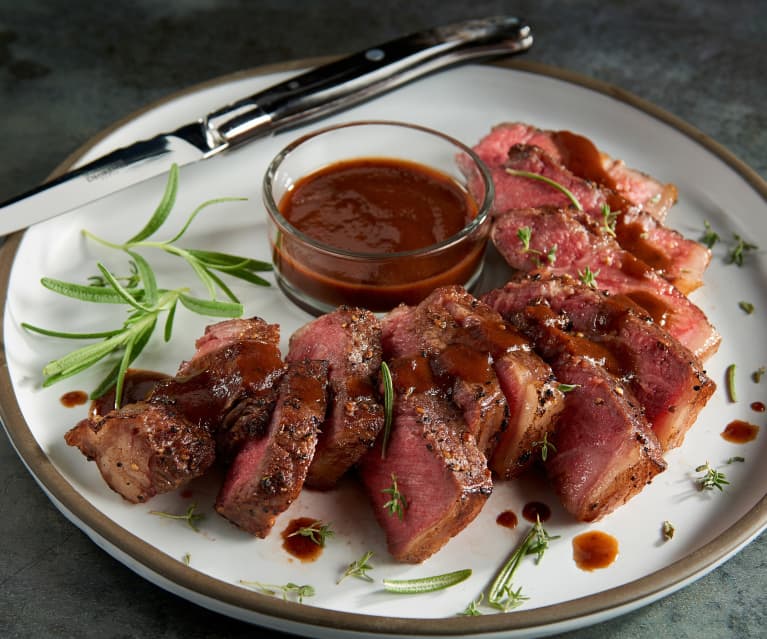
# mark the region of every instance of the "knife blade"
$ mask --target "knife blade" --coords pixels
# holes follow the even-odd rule
[[[437,27],[392,40],[320,66],[211,112],[170,132],[120,148],[0,204],[0,237],[67,212],[167,172],[174,163],[180,166],[208,159],[251,140],[311,121],[352,106],[434,71],[466,61],[527,51],[533,43],[532,28],[523,20],[509,16],[496,16]]]

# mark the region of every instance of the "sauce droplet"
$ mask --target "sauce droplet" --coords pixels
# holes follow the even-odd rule
[[[764,403],[760,401],[754,401],[756,402],[752,402],[750,406],[753,411],[762,413],[763,411],[764,413],[766,408]]]
[[[291,520],[281,535],[283,540],[283,548],[291,555],[297,558],[303,562],[311,562],[316,560],[322,552],[324,547],[312,541],[311,537],[299,534],[298,531],[303,528],[307,528],[320,522],[316,519],[308,517],[302,517]]]
[[[551,517],[551,510],[545,503],[534,501],[526,503],[523,508],[522,515],[529,522],[534,523],[538,520],[545,522]]]
[[[759,426],[747,422],[742,420],[732,420],[720,435],[727,441],[733,443],[746,443],[755,439],[759,431]]]
[[[83,391],[77,390],[65,393],[60,397],[60,401],[63,406],[70,408],[85,404],[88,399],[88,395]]]
[[[618,554],[618,540],[611,535],[600,531],[589,531],[576,536],[572,541],[574,561],[579,568],[586,571],[591,571],[608,567],[614,562]]]
[[[516,527],[518,523],[518,519],[516,514],[510,510],[505,510],[498,515],[496,519],[496,523],[501,526],[512,529]]]

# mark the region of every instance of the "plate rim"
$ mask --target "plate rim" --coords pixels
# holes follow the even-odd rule
[[[538,630],[567,624],[584,625],[612,611],[617,615],[653,601],[701,577],[728,559],[767,528],[767,494],[718,537],[673,563],[646,576],[599,593],[547,606],[517,611],[513,614],[476,617],[424,618],[394,617],[345,612],[279,600],[206,575],[165,554],[118,525],[85,499],[55,468],[33,436],[16,400],[7,363],[4,340],[5,310],[11,271],[24,231],[8,236],[0,249],[0,411],[5,432],[19,457],[46,494],[63,514],[93,539],[94,534],[129,558],[135,565],[111,553],[112,557],[147,578],[140,566],[199,600],[209,600],[243,612],[242,620],[255,612],[262,624],[274,618],[275,625],[295,625],[298,631],[311,627],[355,633],[419,636],[479,635]],[[767,181],[727,148],[685,121],[662,108],[620,87],[573,71],[530,60],[501,60],[489,65],[548,77],[586,88],[629,105],[674,128],[723,161],[742,178],[767,203]],[[140,108],[117,120],[84,143],[55,167],[48,179],[65,172],[99,142],[142,115],[169,103],[206,89],[262,75],[311,67],[336,58],[328,56],[264,65],[220,76],[171,93]],[[169,585],[149,579],[157,586],[172,590]]]

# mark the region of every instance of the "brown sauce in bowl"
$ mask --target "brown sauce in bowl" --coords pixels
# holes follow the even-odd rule
[[[478,275],[481,268],[489,224],[482,223],[465,235],[460,234],[478,216],[478,207],[470,193],[451,177],[421,164],[385,158],[360,158],[336,163],[300,179],[280,200],[278,207],[283,217],[305,237],[290,234],[289,230],[279,232],[273,246],[273,260],[283,289],[299,303],[302,295],[321,302],[330,308],[343,304],[365,307],[373,311],[386,311],[400,303],[416,304],[437,287],[452,284],[470,284]]]

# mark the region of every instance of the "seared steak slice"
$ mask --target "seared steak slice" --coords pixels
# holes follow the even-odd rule
[[[588,340],[562,331],[558,326],[562,321],[549,307],[539,305],[505,316],[532,340],[536,349],[551,366],[558,381],[575,386],[566,396],[564,409],[559,417],[552,441],[554,452],[549,452],[545,464],[547,473],[565,508],[580,521],[593,521],[604,516],[636,495],[657,474],[666,468],[661,447],[632,392],[598,363],[598,359]]]
[[[467,432],[475,438],[480,450],[487,453],[493,449],[501,432],[505,428],[508,412],[506,399],[493,367],[488,349],[478,347],[470,337],[455,321],[443,307],[430,304],[439,293],[435,293],[416,307],[400,306],[389,313],[383,320],[383,337],[384,351],[387,358],[425,356],[430,365],[435,384],[462,410]]]
[[[182,363],[176,376],[158,384],[148,400],[153,403],[171,404],[189,419],[206,426],[216,437],[218,455],[225,461],[230,461],[246,440],[264,435],[276,397],[276,386],[285,369],[279,348],[279,326],[267,323],[258,317],[245,320],[227,320],[207,327],[205,333],[196,343],[197,351],[190,361]]]
[[[599,149],[586,137],[567,131],[557,131],[541,130],[527,123],[500,123],[475,146],[475,150],[488,165],[503,164],[511,146],[520,144],[537,146],[577,176],[609,188],[633,204],[648,212],[661,223],[677,199],[677,188],[672,184],[664,184],[644,173],[626,166],[625,162],[614,159]]]
[[[434,309],[442,308],[460,327],[461,342],[474,353],[489,353],[507,405],[507,417],[503,428],[495,430],[490,447],[484,448],[489,456],[488,462],[491,469],[496,475],[507,479],[521,474],[533,461],[533,451],[537,442],[543,441],[547,432],[552,428],[555,417],[563,407],[563,396],[556,386],[551,369],[540,357],[533,352],[527,339],[523,337],[494,310],[468,293],[461,286],[437,288],[422,304]]]
[[[277,516],[288,508],[300,493],[316,446],[318,430],[326,412],[327,362],[315,361],[291,362],[280,382],[278,396],[268,431],[264,437],[246,441],[229,469],[215,504],[217,512],[247,532],[262,538],[268,535]]]
[[[466,435],[463,417],[455,405],[442,393],[432,375],[429,363],[422,357],[410,358],[404,357],[390,361],[395,392],[392,429],[383,459],[380,440],[363,458],[360,465],[360,475],[375,515],[386,535],[389,552],[396,560],[411,563],[422,562],[440,549],[477,516],[492,490],[491,476],[482,453],[477,447],[474,438]],[[392,492],[394,481],[403,501],[399,501]],[[397,513],[396,503],[401,505],[401,516]]]
[[[715,390],[715,384],[705,373],[696,357],[686,348],[651,320],[640,307],[627,298],[597,291],[568,276],[553,277],[529,277],[507,283],[503,288],[492,291],[482,299],[503,315],[521,312],[531,304],[545,304],[564,318],[569,329],[583,335],[603,350],[598,359],[614,375],[634,393],[664,450],[680,445],[686,433]],[[594,353],[594,346],[587,349]]]
[[[320,359],[328,361],[330,398],[328,414],[322,426],[319,441],[306,481],[307,486],[320,489],[331,489],[344,473],[356,463],[373,444],[384,423],[383,408],[374,389],[374,380],[381,366],[381,329],[379,320],[369,311],[357,308],[342,307],[335,311],[322,316],[300,328],[291,336],[287,361],[291,362],[306,359]]]
[[[65,440],[68,445],[77,447],[90,460],[95,461],[103,478],[109,486],[127,500],[134,503],[144,502],[156,495],[179,488],[207,471],[215,460],[215,447],[213,439],[207,428],[186,418],[172,406],[139,402],[111,412],[100,418],[83,420],[65,434]]]
[[[721,339],[702,311],[678,290],[643,262],[619,247],[610,235],[594,233],[575,218],[569,211],[557,209],[521,209],[507,212],[496,221],[492,231],[492,238],[499,251],[509,265],[523,272],[538,270],[553,274],[566,274],[579,279],[589,270],[595,275],[597,288],[616,294],[624,294],[645,309],[657,324],[666,330],[703,361],[717,350]],[[529,246],[520,240],[520,231],[529,231]],[[552,247],[557,247],[552,265],[545,256],[551,252]]]
[[[518,145],[510,148],[507,162],[492,173],[496,190],[495,211],[501,214],[511,208],[538,208],[546,206],[564,208],[572,204],[562,192],[538,180],[507,174],[507,168],[541,175],[560,184],[573,193],[583,207],[583,218],[593,221],[596,227],[615,236],[620,246],[648,264],[685,293],[689,293],[702,284],[703,274],[711,260],[711,251],[700,243],[685,238],[672,229],[664,226],[651,216],[612,191],[575,175],[536,146]],[[618,214],[614,218],[614,229],[606,218],[602,208],[606,206]]]

